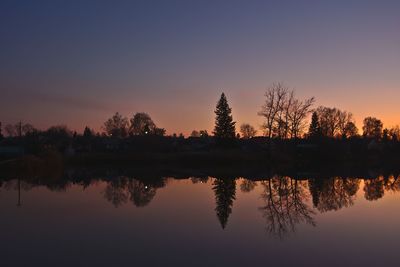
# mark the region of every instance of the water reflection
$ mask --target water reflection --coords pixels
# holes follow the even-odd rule
[[[355,196],[359,188],[360,179],[334,177],[336,178],[320,179],[309,179],[308,183],[309,185],[309,189],[313,199],[313,205],[321,212],[325,212],[334,210],[338,210],[344,207],[352,206],[354,202]]]
[[[232,212],[233,201],[235,200],[236,190],[236,179],[215,179],[213,183],[213,187],[212,188],[215,194],[216,206],[215,210],[220,223],[222,228],[225,229],[229,218],[229,216]]]
[[[111,203],[116,207],[118,207],[128,202],[128,200],[133,203],[137,207],[143,207],[149,204],[152,200],[156,194],[157,189],[166,186],[166,179],[162,179],[156,180],[152,182],[147,182],[127,177],[118,177],[108,182],[103,192],[102,192],[105,199]]]
[[[281,238],[287,233],[295,231],[295,225],[301,223],[306,223],[315,226],[315,222],[313,218],[314,212],[306,203],[309,199],[309,192],[307,191],[306,182],[295,180],[285,176],[277,176],[261,182],[263,189],[261,196],[265,205],[259,208],[266,220],[266,228],[267,232],[274,236]]]
[[[296,228],[301,224],[313,226],[317,226],[316,215],[340,210],[355,205],[357,195],[359,191],[367,201],[376,201],[380,199],[388,192],[398,192],[400,188],[400,176],[394,175],[379,175],[375,178],[344,178],[340,177],[299,179],[281,175],[275,175],[269,178],[260,179],[232,178],[191,177],[179,179],[189,181],[188,186],[196,186],[203,184],[208,185],[215,198],[215,213],[220,225],[224,229],[228,227],[228,223],[234,210],[234,204],[238,196],[238,192],[245,195],[256,194],[259,201],[254,204],[254,209],[258,209],[260,217],[264,219],[264,226],[267,233],[272,236],[282,238],[291,233],[296,232]],[[159,177],[152,177],[134,178],[127,175],[117,175],[111,172],[103,176],[92,176],[78,172],[69,171],[62,178],[42,177],[31,176],[6,178],[0,179],[0,195],[5,191],[16,191],[16,206],[23,206],[24,193],[42,185],[52,192],[67,192],[71,186],[77,186],[85,190],[90,187],[97,187],[101,184],[100,196],[116,208],[126,205],[132,205],[140,208],[147,207],[155,198],[159,190],[168,186],[170,181],[175,178]],[[191,197],[189,193],[187,197]]]

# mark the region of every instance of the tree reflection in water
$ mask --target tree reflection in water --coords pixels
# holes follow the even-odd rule
[[[387,184],[389,181],[382,176],[377,177],[379,178],[373,179],[369,179],[364,181],[364,193],[365,199],[369,200],[370,201],[377,200],[383,197],[385,184]]]
[[[213,182],[213,190],[215,194],[216,206],[215,210],[220,223],[222,228],[225,229],[230,215],[232,212],[233,201],[235,200],[236,190],[236,179],[215,179]]]
[[[191,180],[193,184],[202,183],[207,183],[209,179],[209,177],[207,176],[203,177],[190,177],[190,181]]]
[[[338,210],[344,207],[348,207],[353,205],[356,194],[359,188],[360,180],[358,179],[347,178],[343,178],[335,177],[336,178],[318,179],[310,179],[308,180],[310,192],[313,198],[313,203],[315,208],[316,208],[321,212],[325,212],[333,210]]]
[[[119,177],[115,178],[108,182],[103,192],[103,195],[106,200],[110,202],[116,207],[118,207],[128,202],[128,198],[136,207],[143,207],[149,204],[154,197],[155,197],[157,188],[164,187],[166,183],[165,179],[154,180],[151,182],[145,182],[141,180],[134,179],[126,177]]]
[[[338,177],[328,178],[316,178],[305,180],[299,180],[285,176],[276,175],[271,178],[258,182],[243,178],[239,178],[240,183],[237,188],[243,193],[255,192],[256,185],[261,185],[261,197],[263,204],[259,209],[266,221],[266,231],[272,235],[281,238],[285,235],[294,232],[299,224],[303,223],[316,226],[314,216],[317,210],[321,213],[339,210],[353,205],[358,191],[361,191],[360,185],[363,181],[362,190],[367,201],[376,201],[383,197],[386,192],[395,192],[400,191],[400,176],[395,175],[381,176],[372,179],[342,178]],[[17,190],[16,199],[18,207],[23,203],[24,191],[28,191],[38,186],[44,186],[52,192],[66,192],[72,185],[81,186],[83,190],[100,182],[105,182],[105,186],[101,193],[105,200],[117,207],[130,203],[137,207],[146,207],[154,198],[158,189],[167,186],[168,178],[157,177],[136,179],[123,175],[106,178],[92,178],[98,176],[88,173],[72,172],[65,176],[22,176],[16,179],[0,178],[0,190]],[[236,198],[236,178],[212,178],[206,177],[188,177],[192,184],[207,183],[210,179],[215,197],[215,211],[219,222],[223,230],[227,226],[229,218],[233,211],[233,204]],[[316,209],[312,209],[311,205]]]
[[[134,204],[137,207],[143,207],[149,204],[156,194],[156,188],[149,185],[144,184],[143,181],[141,181],[133,179],[129,182],[128,186],[128,190],[130,194],[130,199]]]
[[[241,179],[243,179],[241,184],[240,185],[240,189],[243,193],[247,193],[253,191],[254,189],[257,185],[258,184],[254,181],[243,178]]]
[[[285,176],[276,176],[270,179],[262,181],[263,190],[261,197],[265,205],[259,208],[266,220],[266,229],[268,233],[279,238],[281,238],[290,232],[294,232],[296,224],[305,223],[315,226],[316,224],[313,217],[314,211],[305,203],[310,197],[306,189],[306,182],[304,181],[295,180]]]

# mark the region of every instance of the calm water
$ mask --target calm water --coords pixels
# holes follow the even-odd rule
[[[191,178],[183,179],[165,178],[140,180],[126,177],[96,178],[85,180],[73,179],[52,181],[37,179],[2,181],[0,192],[1,229],[0,266],[400,266],[398,247],[400,240],[400,189],[400,178],[392,176],[378,176],[373,179],[351,178],[339,178],[298,180],[276,176],[264,180],[253,181],[244,179]]]

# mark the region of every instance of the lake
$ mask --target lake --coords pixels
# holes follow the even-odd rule
[[[297,179],[279,175],[249,180],[242,177],[231,178],[199,177],[176,178],[171,177],[153,178],[136,178],[106,174],[102,177],[79,178],[67,173],[67,178],[52,180],[48,178],[33,177],[17,179],[13,177],[2,180],[0,190],[1,266],[399,266],[400,262],[397,245],[400,239],[400,178],[396,175],[375,175],[371,178],[353,177],[320,177]]]

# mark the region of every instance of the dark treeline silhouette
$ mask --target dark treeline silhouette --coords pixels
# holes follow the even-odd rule
[[[372,117],[364,118],[361,135],[351,113],[337,108],[320,106],[313,109],[315,101],[314,97],[303,100],[297,98],[294,91],[278,82],[266,90],[264,102],[259,113],[264,121],[262,128],[263,136],[256,136],[257,130],[247,122],[240,125],[240,133],[236,132],[236,125],[226,95],[222,93],[215,110],[215,126],[211,135],[205,130],[193,130],[189,137],[185,137],[181,134],[166,135],[166,129],[157,126],[148,113],[139,112],[128,118],[117,112],[104,122],[99,133],[86,126],[81,133],[73,132],[63,125],[53,126],[46,130],[38,130],[28,123],[19,122],[15,124],[0,125],[0,161],[24,155],[40,156],[57,153],[69,158],[71,162],[96,162],[100,163],[104,160],[120,159],[123,155],[127,161],[147,161],[167,160],[185,163],[215,162],[229,164],[235,162],[258,162],[264,164],[276,164],[276,162],[288,164],[320,164],[320,162],[366,162],[374,164],[397,164],[400,159],[400,127],[385,128],[379,119]]]

